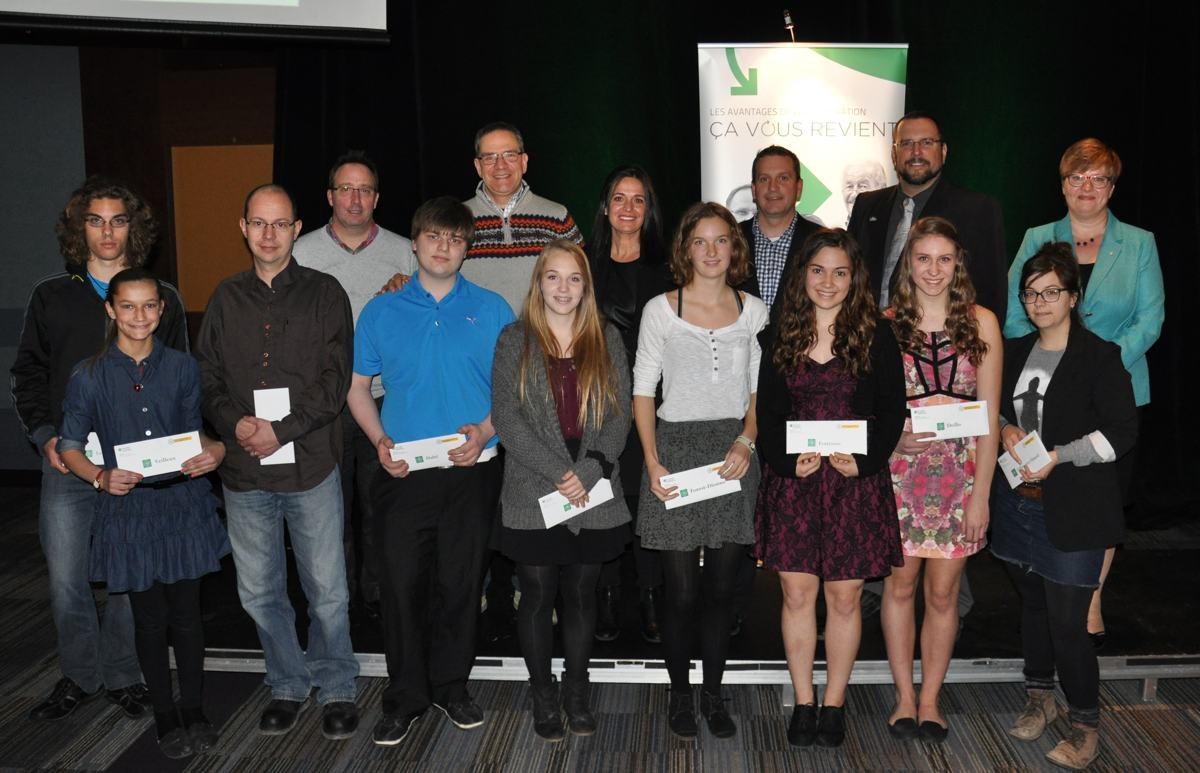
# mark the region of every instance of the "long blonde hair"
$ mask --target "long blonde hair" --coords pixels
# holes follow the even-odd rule
[[[967,269],[968,254],[962,246],[956,229],[952,223],[944,218],[931,216],[919,219],[912,226],[899,261],[895,292],[892,296],[891,307],[893,312],[892,325],[902,349],[913,353],[921,351],[925,336],[919,329],[921,315],[916,286],[911,267],[911,258],[916,242],[927,237],[940,236],[953,244],[955,249],[955,267],[945,296],[946,310],[945,328],[956,351],[966,356],[973,365],[979,366],[989,346],[982,340],[973,310],[976,299],[976,293]]]
[[[567,253],[572,257],[584,279],[583,295],[575,314],[571,351],[574,360],[580,406],[578,420],[581,427],[586,426],[590,417],[595,428],[600,428],[609,410],[619,411],[623,409],[617,397],[617,378],[604,333],[604,323],[597,306],[589,263],[583,249],[570,240],[559,238],[548,243],[539,254],[520,319],[524,332],[523,344],[518,371],[518,397],[523,402],[528,401],[527,385],[534,358],[533,350],[535,343],[541,354],[541,364],[549,380],[553,361],[563,354],[547,320],[541,282],[549,256],[556,251]]]

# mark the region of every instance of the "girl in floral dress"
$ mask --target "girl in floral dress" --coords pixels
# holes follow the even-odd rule
[[[913,225],[901,258],[892,306],[887,310],[902,351],[909,408],[986,399],[990,432],[980,437],[933,440],[934,433],[914,433],[909,419],[890,462],[905,563],[884,580],[882,621],[897,700],[887,724],[893,737],[943,741],[949,728],[938,706],[938,697],[950,661],[958,626],[957,597],[965,560],[983,547],[989,518],[988,499],[997,455],[999,398],[1002,364],[1001,332],[993,313],[974,303],[975,292],[966,270],[966,256],[953,225],[945,219],[929,216]],[[913,684],[913,656],[915,637],[914,596],[923,567],[925,614],[921,630],[922,687],[918,697]]]

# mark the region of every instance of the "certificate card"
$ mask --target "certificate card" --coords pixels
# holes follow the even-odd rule
[[[1023,461],[1019,462],[1008,452],[1001,454],[997,461],[1010,485],[1013,489],[1024,482],[1020,474],[1020,467],[1027,466],[1035,473],[1045,467],[1051,460],[1045,447],[1036,431],[1029,433],[1017,443],[1017,452]]]
[[[725,463],[722,461],[667,475],[660,477],[660,484],[665,488],[678,487],[678,497],[664,502],[666,509],[673,509],[697,502],[741,491],[741,480],[726,480],[717,473]]]
[[[602,478],[588,491],[588,503],[581,507],[575,506],[557,490],[538,499],[544,520],[548,529],[608,501],[612,500],[614,496],[610,480]]]
[[[969,401],[926,406],[918,406],[910,409],[912,420],[912,429],[913,433],[934,432],[936,436],[927,440],[938,440],[987,435],[990,431],[987,405],[987,401]]]
[[[114,451],[118,468],[124,470],[138,473],[146,477],[179,472],[183,462],[201,453],[202,449],[198,430],[176,435],[150,439],[133,443],[115,446]]]
[[[254,390],[255,417],[269,421],[279,421],[291,413],[289,388],[279,388]],[[260,459],[260,464],[265,465],[290,464],[295,463],[295,454],[294,443],[290,442],[269,456]]]
[[[786,453],[791,454],[809,453],[815,451],[824,457],[836,452],[848,454],[867,454],[867,420],[854,420],[824,421],[788,421],[786,428]]]
[[[84,453],[87,459],[94,464],[102,467],[104,466],[101,443],[96,432],[90,432],[84,449]]]
[[[453,434],[397,443],[390,449],[391,461],[406,461],[410,472],[419,470],[435,468],[446,468],[454,466],[447,453],[452,450],[461,446],[467,441],[467,436],[458,432]]]

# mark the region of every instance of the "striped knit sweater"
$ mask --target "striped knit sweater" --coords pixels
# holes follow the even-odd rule
[[[545,244],[556,238],[566,238],[582,245],[583,241],[579,228],[564,206],[534,194],[524,181],[505,208],[498,207],[487,194],[481,181],[473,198],[465,202],[475,217],[475,236],[460,273],[467,279],[501,295],[519,316],[528,291],[536,258]]]

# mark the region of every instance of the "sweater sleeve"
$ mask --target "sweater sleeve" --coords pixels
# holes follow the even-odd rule
[[[626,356],[619,332],[613,325],[605,325],[605,336],[611,365],[616,375],[616,410],[610,410],[590,447],[585,453],[584,458],[576,462],[575,471],[588,491],[603,477],[611,476],[627,438],[631,421],[631,388]]]
[[[772,360],[774,346],[772,328],[760,334],[761,349],[764,353],[763,364],[759,371],[757,386],[757,401],[756,405],[758,434],[757,446],[764,459],[777,475],[795,478],[797,454],[786,454],[786,421],[791,417],[791,397],[783,375],[779,373]]]
[[[901,354],[890,325],[886,319],[880,318],[877,322],[871,348],[871,373],[861,378],[855,398],[857,411],[868,418],[868,451],[866,455],[854,454],[861,477],[871,475],[886,466],[903,430],[906,413],[905,387]]]
[[[11,389],[13,405],[29,439],[36,445],[39,455],[48,440],[57,434],[57,428],[53,426],[50,404],[50,352],[43,321],[45,313],[43,298],[35,288],[29,300],[16,356],[11,367]]]
[[[643,312],[639,331],[638,346],[633,375],[633,395],[638,396],[646,396],[653,397],[662,375],[662,359],[668,321],[663,315],[664,309],[669,313],[669,308],[660,300],[664,296],[657,296],[648,302]]]

